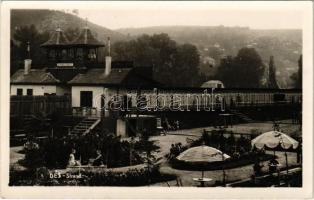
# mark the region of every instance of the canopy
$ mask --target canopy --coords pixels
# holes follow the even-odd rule
[[[230,156],[221,152],[221,151],[215,148],[204,145],[200,145],[202,146],[193,147],[188,149],[180,154],[177,158],[179,160],[187,162],[211,162],[222,161],[226,159],[230,158]]]
[[[254,146],[259,149],[261,149],[265,146],[269,148],[275,148],[279,145],[284,149],[288,149],[292,147],[295,149],[297,148],[299,143],[295,140],[289,136],[283,133],[276,131],[269,131],[258,136],[251,141],[251,144],[254,148]]]

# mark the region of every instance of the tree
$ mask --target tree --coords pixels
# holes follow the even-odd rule
[[[276,69],[274,65],[274,57],[272,56],[270,57],[269,66],[269,75],[268,86],[269,88],[273,88],[277,89],[279,88],[276,80]]]
[[[182,44],[184,45],[179,45],[176,52],[174,56],[174,62],[175,68],[174,66],[172,74],[173,80],[172,85],[175,85],[175,83],[179,83],[183,86],[191,86],[201,84],[197,82],[196,82],[200,77],[198,70],[195,70],[195,66],[199,66],[200,63],[199,54],[196,47],[194,45],[188,44]],[[173,76],[173,74],[177,74],[176,75],[180,74],[180,76]]]
[[[79,12],[79,10],[77,9],[73,9],[72,12],[74,15],[78,16]]]
[[[195,46],[188,44],[179,45],[166,34],[155,34],[151,36],[147,35],[142,35],[136,39],[125,42],[116,42],[113,46],[113,57],[117,60],[132,60],[136,66],[153,66],[154,78],[167,86],[195,86],[200,84],[199,82],[200,78],[198,66],[199,66],[199,54]]]
[[[33,24],[29,26],[24,26],[17,28],[13,34],[13,37],[17,44],[17,47],[13,50],[15,51],[10,54],[15,56],[16,61],[22,61],[27,58],[29,57],[27,50],[27,46],[29,42],[30,48],[30,57],[33,61],[33,63],[37,64],[42,62],[46,58],[45,51],[39,46],[48,40],[49,38],[49,33],[47,32],[40,33],[35,26]]]
[[[19,68],[23,63],[22,62],[19,56],[18,52],[19,48],[17,44],[12,40],[10,40],[10,61],[11,65],[10,70],[10,75],[13,75]]]
[[[293,81],[295,89],[296,88],[302,88],[302,55],[300,55],[298,62],[298,71],[292,74],[290,77]]]
[[[30,121],[26,127],[26,132],[27,130],[28,137],[35,137],[39,136],[39,133],[42,132],[46,132],[51,130],[51,120],[48,113],[47,113],[43,111],[41,112],[36,113],[33,115],[31,115],[31,117]]]
[[[217,78],[223,82],[226,87],[237,88],[261,88],[261,81],[265,67],[262,62],[261,58],[254,48],[249,48],[245,47],[245,48],[240,49],[236,57],[232,58],[233,57],[228,57],[223,59],[217,73]]]

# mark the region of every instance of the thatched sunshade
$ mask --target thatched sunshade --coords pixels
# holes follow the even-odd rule
[[[190,148],[183,152],[178,156],[175,158],[178,160],[188,162],[205,162],[209,163],[212,162],[216,162],[223,161],[230,158],[230,156],[221,152],[221,151],[215,148],[204,145],[199,146]]]

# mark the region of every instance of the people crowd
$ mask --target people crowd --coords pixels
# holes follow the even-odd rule
[[[182,144],[183,143],[178,142],[180,143],[176,143],[172,144],[171,143],[170,152],[168,156],[169,161],[170,160],[176,157],[182,152],[187,149],[185,148],[187,147],[183,147]]]

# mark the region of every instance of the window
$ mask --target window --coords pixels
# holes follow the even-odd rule
[[[48,56],[49,58],[47,59],[51,60],[55,60],[55,56],[56,56],[55,50],[50,50],[48,54]]]
[[[63,49],[61,52],[61,59],[63,60],[67,60],[67,50]]]
[[[218,82],[217,87],[218,88],[222,88],[222,84],[219,84]]]
[[[33,89],[27,89],[27,94],[28,96],[32,96],[33,94]]]
[[[17,88],[17,94],[18,96],[22,96],[23,94],[23,89],[19,88]]]
[[[78,48],[76,54],[77,59],[79,60],[83,60],[83,49],[82,48]]]
[[[88,59],[91,60],[95,60],[96,58],[96,50],[94,49],[89,49],[88,55]]]

